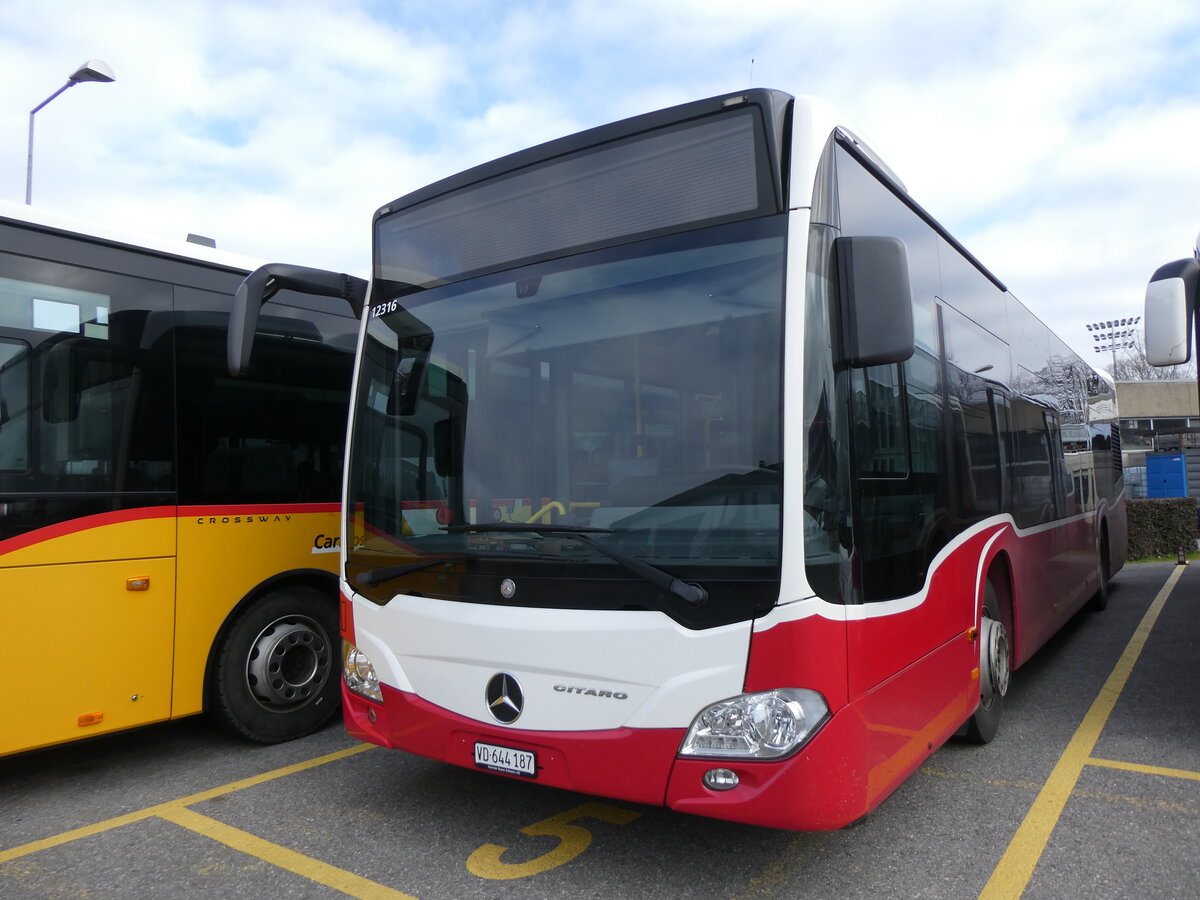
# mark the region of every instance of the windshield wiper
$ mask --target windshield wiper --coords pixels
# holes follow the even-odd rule
[[[445,531],[452,533],[526,532],[546,536],[559,534],[573,537],[637,575],[656,587],[681,599],[693,607],[703,606],[708,601],[708,593],[701,585],[682,581],[665,571],[635,558],[607,548],[590,539],[585,535],[611,533],[611,529],[566,525],[548,526],[514,523],[499,523],[453,526],[446,526]]]
[[[360,572],[355,579],[359,585],[368,587],[377,585],[389,580],[420,570],[433,567],[443,563],[451,563],[467,561],[468,557],[458,556],[446,556],[410,564],[382,567]]]

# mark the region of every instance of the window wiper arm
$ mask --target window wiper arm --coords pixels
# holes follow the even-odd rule
[[[376,568],[361,572],[356,576],[355,580],[359,585],[367,587],[374,586],[409,573],[436,566],[443,563],[451,563],[467,561],[468,557],[456,556],[433,558],[416,563]]]
[[[628,555],[607,548],[590,539],[585,535],[599,533],[612,533],[611,529],[563,525],[545,526],[516,523],[499,523],[455,526],[447,526],[445,530],[452,533],[475,532],[522,532],[533,533],[543,536],[559,534],[574,536],[580,541],[663,591],[678,597],[691,606],[700,607],[708,601],[708,592],[701,585],[682,581],[665,571]]]

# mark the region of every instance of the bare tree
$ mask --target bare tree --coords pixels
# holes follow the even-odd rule
[[[1115,381],[1135,382],[1142,381],[1172,381],[1195,380],[1196,376],[1194,361],[1184,364],[1159,367],[1153,366],[1146,360],[1144,334],[1143,330],[1138,330],[1133,337],[1133,346],[1125,350],[1123,354],[1117,357],[1113,377]]]

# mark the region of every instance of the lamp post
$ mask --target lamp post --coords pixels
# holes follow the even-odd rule
[[[36,113],[69,88],[81,82],[99,82],[103,83],[115,81],[115,77],[108,65],[99,59],[92,59],[82,65],[71,75],[66,83],[29,112],[26,196],[25,201],[27,205],[31,205],[34,134],[34,118]]]
[[[1112,368],[1111,374],[1115,382],[1116,374],[1116,354],[1118,349],[1124,349],[1136,346],[1134,338],[1136,331],[1135,325],[1140,321],[1140,316],[1087,324],[1087,328],[1092,334],[1093,341],[1097,342],[1093,350],[1098,353],[1111,351],[1112,357]]]

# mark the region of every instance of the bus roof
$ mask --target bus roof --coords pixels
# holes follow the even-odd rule
[[[93,239],[98,242],[238,271],[249,272],[261,266],[261,260],[191,242],[169,239],[125,229],[101,225],[54,211],[0,201],[0,223],[14,223],[49,232],[58,232]]]

